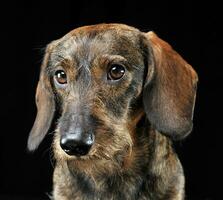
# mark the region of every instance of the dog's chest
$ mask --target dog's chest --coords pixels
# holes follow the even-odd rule
[[[55,172],[56,179],[63,179],[63,181],[55,182],[54,187],[54,199],[57,200],[98,200],[122,200],[126,199],[133,200],[143,200],[147,199],[148,200],[152,199],[149,191],[148,182],[140,177],[127,177],[115,176],[109,177],[107,176],[101,177],[100,181],[92,179],[82,174],[77,174],[70,176],[62,176],[58,177]]]

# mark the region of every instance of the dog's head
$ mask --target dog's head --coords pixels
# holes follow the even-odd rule
[[[126,151],[134,143],[137,124],[143,116],[146,116],[151,126],[163,134],[174,139],[181,139],[190,133],[192,126],[192,121],[196,90],[197,76],[195,72],[187,62],[165,42],[152,32],[144,33],[134,28],[119,24],[103,24],[79,28],[72,31],[60,39],[52,42],[47,47],[44,60],[41,69],[40,79],[37,87],[36,100],[38,111],[36,119],[28,141],[29,150],[35,150],[45,136],[51,125],[55,111],[59,111],[59,118],[57,124],[55,143],[56,148],[64,156],[75,158],[87,155],[98,158],[112,159],[115,154],[120,151]]]

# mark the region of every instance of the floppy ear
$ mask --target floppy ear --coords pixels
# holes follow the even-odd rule
[[[169,44],[162,40],[153,32],[149,32],[145,34],[148,46],[150,47],[152,59],[152,63],[148,67],[148,71],[143,93],[143,101],[146,114],[152,126],[162,133],[174,139],[181,139],[188,135],[191,131],[193,126],[192,120],[196,93],[196,89],[198,78],[196,73],[190,65],[175,51],[172,48]]]
[[[50,49],[49,44],[46,50],[43,62],[41,68],[40,77],[37,88],[36,93],[36,95],[37,115],[33,126],[28,139],[28,149],[31,151],[35,150],[39,145],[45,136],[49,129],[51,125],[52,120],[54,116],[55,109],[55,105],[54,96],[50,83],[50,81],[46,74],[46,67],[48,63],[48,61]]]

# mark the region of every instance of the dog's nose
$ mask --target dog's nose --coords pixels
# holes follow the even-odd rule
[[[72,133],[68,133],[70,134],[66,134],[61,137],[60,144],[61,148],[69,155],[74,155],[79,157],[82,156],[87,155],[90,150],[90,149],[93,144],[94,140],[92,135],[88,135],[88,136],[84,138],[79,135],[81,134]]]

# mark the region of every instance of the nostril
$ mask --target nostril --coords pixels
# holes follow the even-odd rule
[[[92,146],[86,145],[78,145],[80,146],[76,146],[74,150],[73,149],[74,155],[78,156],[82,156],[87,154],[89,151],[91,147]]]
[[[72,148],[72,142],[68,140],[65,138],[61,138],[60,145],[63,150],[67,153],[70,154],[68,153],[72,150],[73,146]]]
[[[66,141],[63,139],[61,139],[60,144],[61,148],[67,153],[70,153],[68,152],[72,149],[71,144],[70,144]]]

